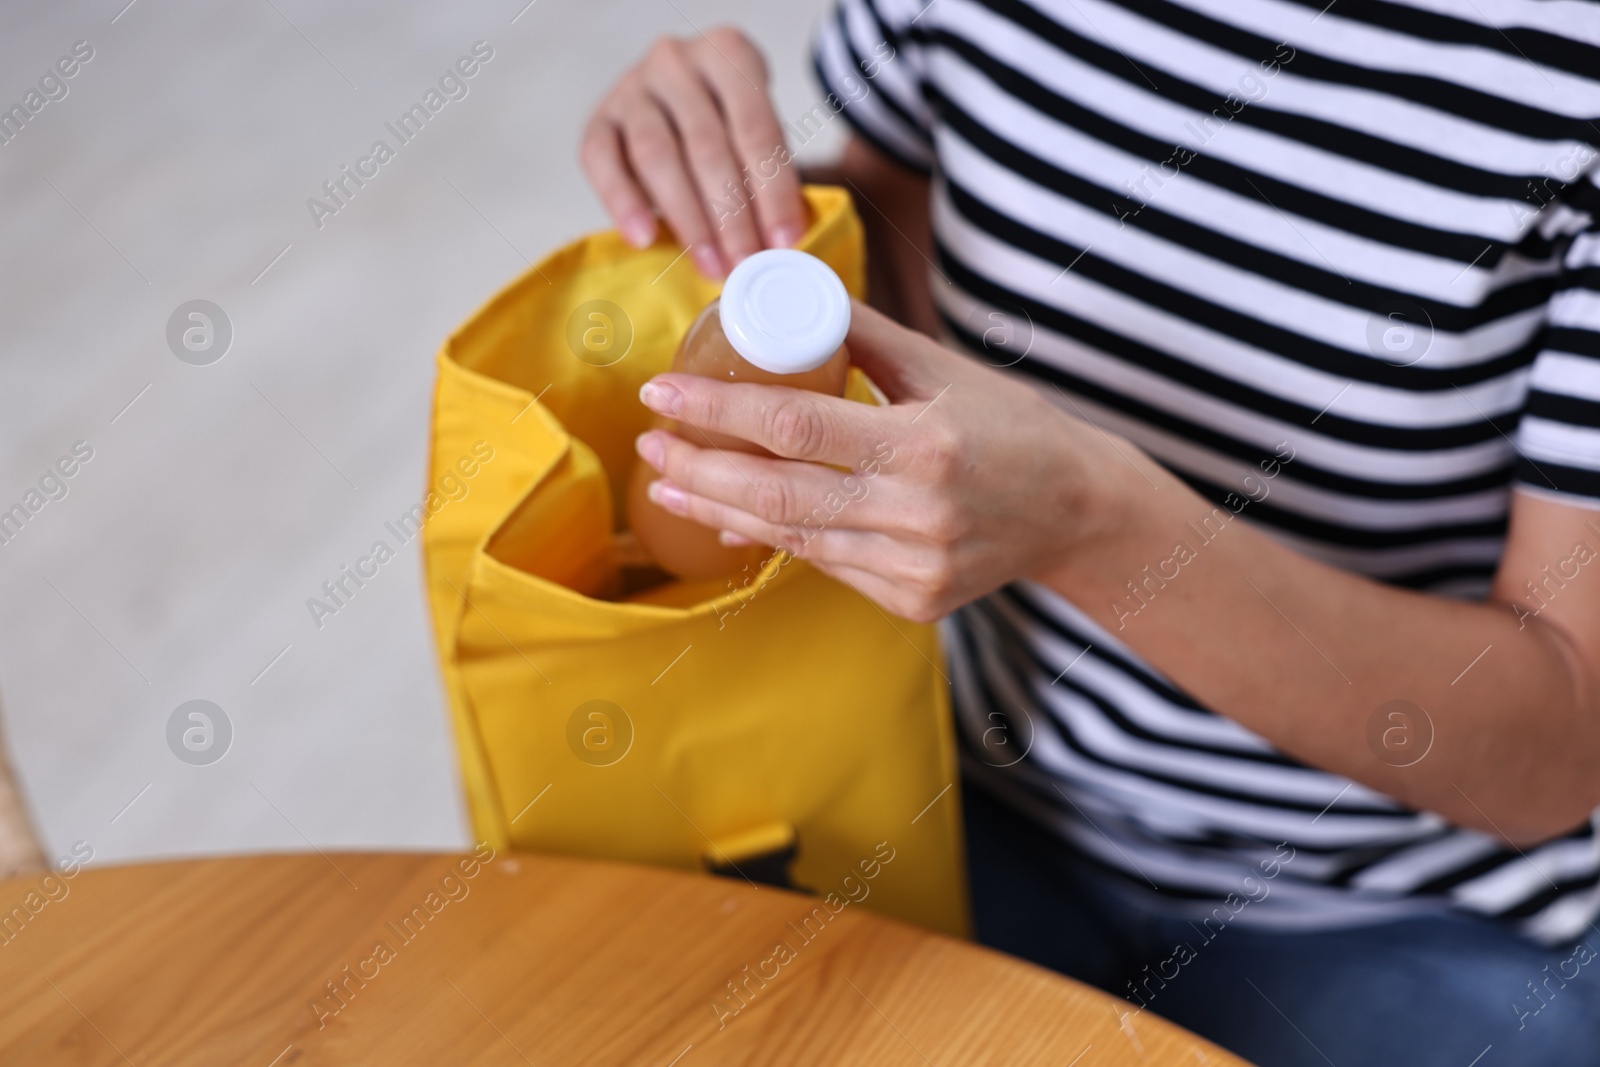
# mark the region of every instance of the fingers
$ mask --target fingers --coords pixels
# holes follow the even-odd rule
[[[700,69],[691,64],[690,48],[673,41],[672,46],[660,48],[642,72],[644,85],[669,118],[678,135],[681,151],[699,195],[698,209],[704,221],[706,232],[715,237],[724,266],[729,267],[763,247],[752,213],[742,210],[744,200],[740,173],[723,116]]]
[[[922,334],[907,328],[860,301],[852,301],[850,330],[846,340],[852,363],[862,369],[893,403],[932,400],[955,381],[972,371],[965,360]]]
[[[659,374],[641,389],[641,400],[656,413],[676,418],[705,433],[722,433],[756,443],[782,457],[855,468],[877,453],[884,442],[910,442],[916,420],[958,382],[980,372],[961,357],[858,302],[853,304],[851,330],[847,340],[852,358],[889,396],[892,407],[874,407],[835,397],[774,386],[720,382],[685,374]]]
[[[805,207],[779,124],[766,92],[767,73],[760,52],[737,30],[722,28],[688,41],[669,38],[659,41],[603,102],[586,129],[580,148],[581,162],[609,215],[629,243],[644,248],[656,239],[658,213],[707,278],[720,279],[734,264],[763,247],[789,247],[798,241],[805,228]]]
[[[673,124],[653,97],[641,89],[628,104],[622,114],[623,135],[631,168],[681,244],[687,249],[700,272],[709,278],[721,278],[726,272],[726,267],[701,204],[700,195],[690,174]]]
[[[669,479],[664,478],[650,484],[649,495],[651,500],[668,511],[709,527],[730,533],[747,542],[782,548],[797,557],[817,562],[853,562],[865,566],[889,567],[894,541],[884,533],[818,525],[812,522],[790,525],[771,523],[731,505],[689,492]]]
[[[690,493],[718,501],[748,513],[778,528],[807,524],[814,529],[830,526],[841,528],[883,527],[894,523],[893,487],[886,481],[853,472],[842,473],[829,467],[697,447],[668,432],[657,430],[641,435],[636,444],[640,457],[674,484]],[[884,492],[890,494],[886,512]]]
[[[755,443],[783,458],[812,461],[854,468],[871,461],[885,441],[899,434],[905,408],[876,408],[848,400],[785,387],[721,382],[687,374],[663,374],[646,383],[640,392],[641,401],[654,412],[677,419],[702,432],[725,434]]]
[[[778,547],[852,586],[893,613],[917,621],[931,621],[946,613],[955,602],[950,599],[951,580],[948,563],[936,554],[882,532],[813,524],[809,521],[798,525],[775,524],[733,506],[687,491],[670,479],[664,478],[650,484],[650,499],[670,512],[721,531],[724,544],[760,544]]]
[[[744,191],[753,199],[755,224],[766,247],[791,247],[803,235],[806,223],[797,169],[792,165],[779,121],[764,90],[752,91],[766,84],[765,65],[758,51],[739,32],[726,28],[712,29],[699,44],[704,57],[699,68],[720,104],[736,159],[750,180]]]
[[[606,211],[621,234],[634,248],[647,248],[655,241],[658,227],[648,199],[634,178],[625,156],[621,127],[602,111],[595,114],[585,132],[580,148],[580,161]]]

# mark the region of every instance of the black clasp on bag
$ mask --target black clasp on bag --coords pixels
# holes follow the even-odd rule
[[[797,834],[790,824],[770,824],[711,842],[701,855],[702,863],[706,870],[715,875],[792,890],[804,890],[792,879],[791,866],[799,851]]]

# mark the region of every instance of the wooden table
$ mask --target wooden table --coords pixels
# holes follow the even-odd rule
[[[291,1065],[636,1064],[652,1067],[746,1064],[1000,1065],[1239,1064],[1243,1062],[1148,1012],[1118,1021],[1127,1003],[1004,956],[847,907],[825,924],[801,928],[815,899],[706,876],[527,854],[504,855],[482,862],[444,855],[330,854],[177,862],[85,871],[33,899],[37,912],[0,930],[0,1058],[0,1064],[287,1067]],[[37,878],[0,882],[0,909],[24,903],[41,885]]]

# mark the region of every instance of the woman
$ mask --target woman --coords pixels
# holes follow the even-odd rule
[[[1600,564],[1600,199],[1595,161],[1600,109],[1600,5],[1555,0],[1417,0],[843,0],[819,33],[815,64],[829,96],[783,123],[767,99],[762,57],[734,30],[660,42],[600,103],[581,146],[584,167],[622,234],[642,247],[664,222],[708,277],[802,232],[799,182],[783,145],[842,113],[853,131],[839,170],[870,227],[874,302],[898,320],[858,308],[850,350],[895,403],[880,410],[782,390],[660,375],[643,392],[651,408],[762,443],[781,459],[720,455],[659,431],[640,438],[659,502],[740,540],[787,546],[897,615],[946,621],[953,692],[963,738],[972,893],[980,938],[1123,995],[1128,1027],[1146,1006],[1263,1064],[1591,1063],[1599,1046]],[[793,528],[849,466],[887,440],[896,456],[868,498],[811,538]]]

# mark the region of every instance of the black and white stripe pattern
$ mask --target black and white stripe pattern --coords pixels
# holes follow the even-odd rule
[[[950,337],[980,355],[994,323],[1013,332],[1014,368],[1078,414],[1130,438],[1207,498],[1222,503],[1286,445],[1294,455],[1246,517],[1299,552],[1378,579],[1443,594],[1481,597],[1502,553],[1511,486],[1600,508],[1600,7],[1588,0],[1127,0],[843,0],[817,38],[816,69],[859,133],[906,166],[932,175],[937,268],[929,280]],[[1323,928],[1451,905],[1519,922],[1529,935],[1551,943],[1575,937],[1600,914],[1600,820],[1523,854],[1283,755],[1250,731],[1196,704],[1081,612],[1044,588],[1021,583],[965,610],[946,625],[956,702],[971,774],[1092,857],[1202,903],[1237,890],[1239,875],[1286,842],[1296,856],[1250,921]]]

